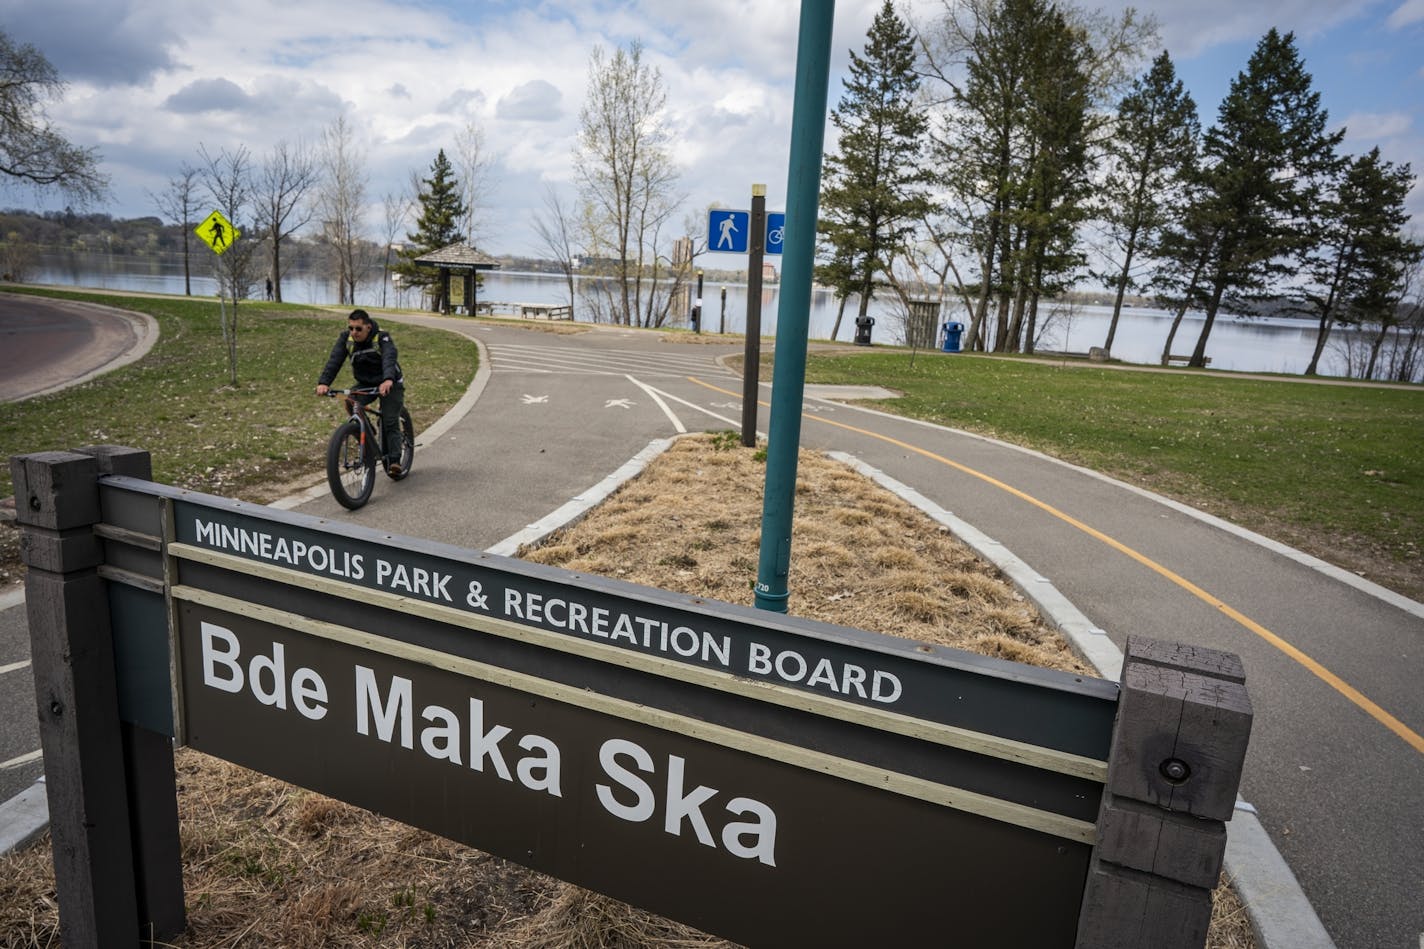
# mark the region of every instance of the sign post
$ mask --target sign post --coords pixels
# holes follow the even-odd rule
[[[756,443],[759,393],[762,287],[763,280],[762,265],[764,243],[765,195],[766,185],[755,183],[752,187],[752,207],[749,224],[752,237],[748,259],[746,335],[744,346],[744,366],[741,444],[746,447],[754,447]]]

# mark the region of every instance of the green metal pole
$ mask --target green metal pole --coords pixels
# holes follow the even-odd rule
[[[802,0],[800,15],[781,286],[778,308],[775,357],[758,578],[755,590],[755,606],[761,609],[786,613],[794,497],[804,384],[814,252],[825,125],[834,0]]]

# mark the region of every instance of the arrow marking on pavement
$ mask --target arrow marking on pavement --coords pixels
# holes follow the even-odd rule
[[[628,399],[623,398],[619,399],[611,399],[606,401],[605,408],[612,408],[616,407],[626,409],[630,409],[634,404]]]
[[[1000,480],[920,447],[885,435],[804,412],[806,418],[889,443],[943,464],[1000,489],[1036,507],[1126,555],[1211,606],[1290,657],[1395,734],[1420,753],[1424,755],[1424,738],[1304,652],[1221,600],[1154,560],[1058,509]],[[736,395],[692,376],[689,381],[727,395]],[[758,402],[769,408],[769,403]]]
[[[657,404],[672,423],[676,431],[680,434],[685,434],[687,430],[679,418],[660,397],[660,393],[630,375],[624,375],[628,380],[639,387]]]
[[[549,397],[547,395],[541,396],[533,396],[525,393],[522,398],[523,400],[523,404],[528,405],[547,403]]]

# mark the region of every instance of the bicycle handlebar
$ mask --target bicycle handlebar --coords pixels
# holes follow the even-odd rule
[[[375,394],[379,394],[379,387],[373,386],[371,387],[359,387],[347,389],[337,389],[329,388],[324,395],[327,397],[333,397],[350,394],[354,395]]]

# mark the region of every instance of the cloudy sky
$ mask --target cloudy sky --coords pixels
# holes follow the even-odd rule
[[[784,207],[799,5],[783,0],[569,0],[233,0],[199,4],[171,0],[0,0],[0,29],[39,48],[70,83],[65,98],[49,107],[51,118],[75,143],[98,146],[114,185],[109,214],[135,216],[156,213],[147,192],[160,191],[183,162],[196,163],[199,144],[213,151],[245,145],[258,159],[277,142],[312,141],[345,110],[367,159],[373,234],[382,193],[399,191],[415,168],[425,173],[439,148],[453,151],[457,133],[473,121],[482,129],[495,162],[480,245],[491,253],[542,254],[528,224],[549,184],[573,196],[572,150],[593,47],[613,48],[638,39],[664,78],[686,212],[698,220],[709,203],[746,208],[751,184],[766,183],[770,209]],[[1347,126],[1346,150],[1356,154],[1379,144],[1386,158],[1424,172],[1424,0],[1283,0],[1270,4],[1224,0],[1142,0],[1137,7],[1159,18],[1162,40],[1199,105],[1204,127],[1213,121],[1221,98],[1267,28],[1293,31],[1333,124]],[[860,50],[880,0],[841,0],[836,5],[830,101],[838,99],[849,48]],[[0,192],[0,206],[52,208],[26,191]],[[901,7],[920,19],[942,15],[945,0],[916,0]],[[1417,225],[1424,229],[1424,187],[1416,186],[1410,198]]]

